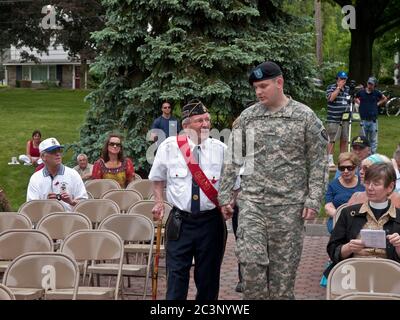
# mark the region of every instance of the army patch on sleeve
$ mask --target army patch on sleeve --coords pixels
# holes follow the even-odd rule
[[[328,141],[328,137],[326,129],[324,129],[320,132],[321,136],[325,139],[324,140]]]

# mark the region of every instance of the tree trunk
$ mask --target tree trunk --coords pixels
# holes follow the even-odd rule
[[[317,64],[320,68],[323,62],[323,50],[322,52],[323,46],[323,37],[322,26],[321,5],[321,1],[319,0],[315,0],[314,2],[315,18],[315,23],[316,43],[316,56]]]
[[[357,25],[356,29],[352,30],[351,35],[351,44],[349,54],[349,77],[357,82],[357,84],[362,83],[366,83],[367,79],[371,75],[372,67],[372,49],[374,40],[373,36],[369,31],[364,29]]]
[[[355,19],[355,29],[350,29],[351,35],[351,45],[349,53],[349,76],[357,82],[357,84],[361,83],[365,83],[372,72],[372,51],[375,38],[375,30],[379,24],[378,20],[380,17],[379,11],[380,12],[387,6],[387,1],[366,0],[357,2]]]

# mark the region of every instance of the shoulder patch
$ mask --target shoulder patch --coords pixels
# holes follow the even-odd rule
[[[327,132],[325,128],[320,132],[321,136],[325,139],[323,140],[329,141]]]

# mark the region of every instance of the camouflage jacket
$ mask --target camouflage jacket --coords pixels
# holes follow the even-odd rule
[[[307,207],[319,211],[328,180],[328,168],[326,150],[328,140],[326,132],[322,123],[311,109],[305,105],[294,100],[290,99],[287,105],[275,113],[271,112],[259,102],[244,110],[240,116],[234,123],[230,137],[227,156],[224,164],[219,193],[219,203],[223,205],[229,202],[232,188],[240,169],[242,193],[238,197],[271,205],[303,204]]]

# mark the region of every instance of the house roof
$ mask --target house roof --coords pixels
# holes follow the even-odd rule
[[[73,57],[69,56],[68,52],[64,50],[62,45],[55,46],[50,46],[47,53],[38,52],[27,47],[16,48],[15,46],[11,46],[5,59],[3,63],[5,65],[36,65],[36,63],[32,61],[27,62],[23,61],[22,52],[25,52],[36,57],[40,61],[39,64],[44,65],[55,65],[59,64],[72,65],[79,65],[80,61],[79,57]]]
[[[15,66],[20,65],[24,66],[24,65],[28,66],[37,65],[79,65],[82,63],[79,61],[74,61],[74,62],[62,60],[55,60],[53,61],[41,61],[41,62],[37,64],[33,62],[23,62],[25,63],[18,61],[8,61],[4,63],[3,64],[3,65],[8,66]]]

